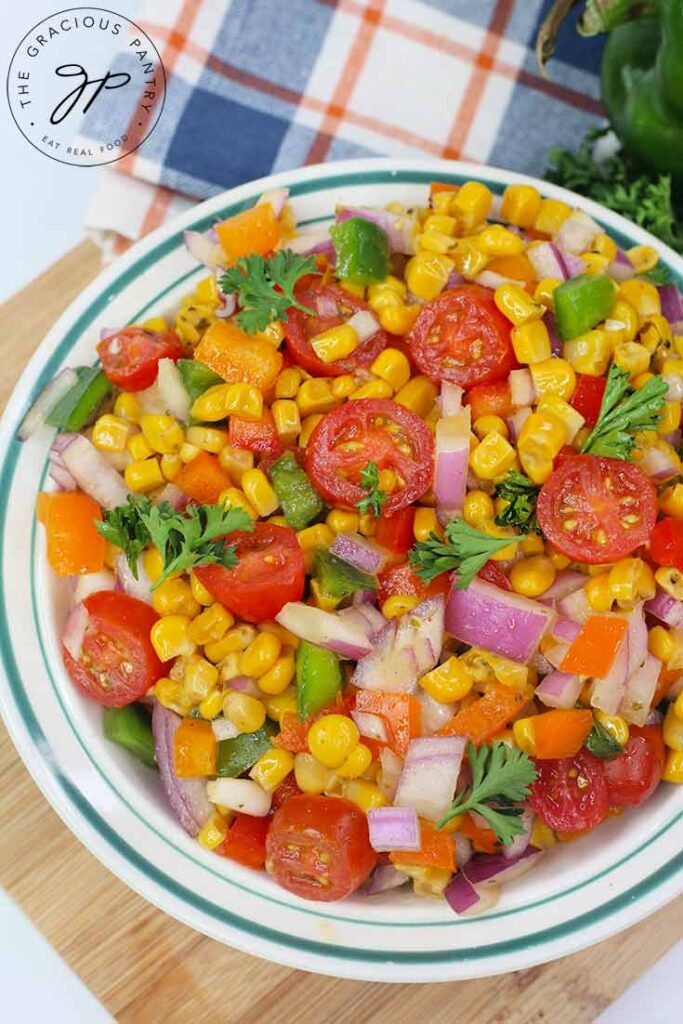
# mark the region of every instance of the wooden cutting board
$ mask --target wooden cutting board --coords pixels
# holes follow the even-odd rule
[[[456,1019],[466,1024],[588,1024],[683,935],[683,901],[679,900],[628,931],[593,948],[547,965],[492,979],[431,985],[388,985],[331,979],[277,966],[237,952],[190,930],[145,902],[107,871],[73,836],[38,791],[0,725],[0,882],[117,1020],[125,1024],[292,1024],[387,1024],[413,1024],[420,1020],[448,1024]],[[57,316],[99,271],[98,250],[84,241],[0,309],[0,408],[4,404],[23,367]]]

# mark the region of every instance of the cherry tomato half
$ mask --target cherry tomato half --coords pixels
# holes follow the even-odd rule
[[[367,821],[362,811],[347,799],[320,795],[293,796],[275,812],[266,841],[266,869],[283,888],[303,898],[319,901],[334,901],[350,895],[364,882],[375,865],[378,856],[369,843]]]
[[[303,277],[295,289],[295,298],[303,305],[315,311],[315,315],[311,316],[293,306],[288,309],[285,330],[286,345],[295,363],[314,376],[334,377],[353,372],[360,367],[369,367],[382,350],[386,347],[388,340],[386,332],[379,330],[347,357],[326,363],[319,358],[309,342],[313,337],[349,320],[351,316],[360,310],[371,310],[367,303],[334,284],[324,284],[322,278]]]
[[[607,784],[602,761],[583,748],[572,758],[536,760],[537,778],[531,787],[530,802],[535,811],[550,828],[565,832],[591,829],[603,821],[609,805]]]
[[[166,358],[177,360],[183,356],[183,347],[175,332],[155,332],[136,327],[128,327],[107,336],[96,346],[105,374],[113,384],[130,392],[136,392],[149,388],[156,379],[159,359]]]
[[[649,552],[652,559],[658,566],[671,567],[683,572],[683,522],[669,518],[665,518],[656,523],[650,537]]]
[[[473,284],[459,286],[443,293],[425,305],[408,335],[412,356],[421,372],[437,381],[449,381],[467,389],[477,385],[506,379],[510,371],[517,365],[510,339],[511,324],[495,305],[492,290]]]
[[[372,460],[380,470],[392,469],[398,478],[398,487],[389,494],[381,514],[389,516],[421,497],[430,487],[433,475],[434,445],[432,434],[422,419],[411,411],[389,399],[361,399],[349,401],[328,413],[316,426],[311,436],[306,453],[306,468],[317,489],[327,501],[353,508],[368,493],[359,485],[360,473]]]
[[[391,596],[413,596],[422,599],[440,594],[447,595],[452,582],[450,573],[444,573],[434,578],[429,584],[425,584],[415,572],[408,562],[389,567],[378,573],[378,595],[380,605]]]
[[[227,857],[243,865],[257,870],[263,868],[265,862],[266,846],[266,840],[269,824],[269,817],[255,817],[245,814],[238,814],[228,831],[224,840],[214,851],[220,855]]]
[[[569,404],[584,417],[586,427],[592,428],[596,423],[598,419],[606,385],[606,378],[586,375],[577,375],[577,381],[575,390]]]
[[[79,656],[75,659],[64,645],[62,651],[65,666],[72,680],[87,696],[108,707],[122,707],[142,697],[155,682],[164,675],[166,664],[159,660],[151,643],[150,630],[159,617],[149,605],[118,591],[100,591],[89,595],[82,603],[87,613],[87,622]]]
[[[465,403],[470,406],[472,421],[476,421],[479,417],[487,415],[495,415],[505,418],[511,415],[515,411],[511,399],[510,385],[507,380],[478,385],[468,390]]]
[[[648,476],[638,467],[625,461],[591,455],[578,455],[560,462],[542,488],[537,501],[537,513],[539,524],[545,536],[562,554],[576,561],[592,564],[609,563],[627,555],[646,542],[651,534],[657,515],[657,500],[656,489]]]
[[[631,806],[639,804],[649,798],[658,786],[665,759],[665,749],[660,727],[654,725],[639,727],[630,725],[630,736],[622,754],[605,761],[604,768],[610,806]]]
[[[254,623],[273,619],[287,602],[300,600],[303,596],[305,579],[303,554],[294,529],[265,522],[257,522],[252,532],[235,531],[229,538],[234,542],[238,561],[231,569],[215,564],[197,567],[194,572],[201,584],[223,605],[236,616]]]

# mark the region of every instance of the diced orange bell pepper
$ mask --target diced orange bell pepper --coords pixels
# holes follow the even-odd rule
[[[481,826],[470,813],[466,813],[463,817],[459,832],[471,841],[475,851],[490,854],[496,853],[498,847],[498,841],[496,836],[491,828]]]
[[[229,383],[250,383],[265,393],[272,387],[282,367],[283,355],[267,341],[247,334],[234,324],[222,319],[216,321],[207,329],[195,351],[195,358],[207,366]]]
[[[445,191],[457,193],[459,187],[454,184],[435,181],[430,182],[430,197]]]
[[[257,453],[276,454],[282,449],[270,409],[264,408],[262,418],[257,421],[249,421],[235,415],[230,416],[229,427],[229,443],[233,448],[250,450]]]
[[[451,834],[441,831],[428,821],[420,819],[421,851],[394,851],[389,854],[390,860],[395,864],[400,864],[429,867],[454,872],[456,868],[455,845]]]
[[[198,455],[189,462],[184,464],[174,479],[174,484],[185,494],[190,498],[199,503],[213,504],[217,502],[221,493],[228,488],[232,487],[232,481],[228,474],[220,465],[216,457],[205,451],[200,451]]]
[[[252,254],[265,255],[275,248],[279,240],[280,227],[271,203],[261,203],[215,225],[215,230],[224,251],[230,263],[234,264],[240,258]]]
[[[405,757],[411,738],[419,736],[421,728],[421,706],[414,696],[380,691],[360,690],[356,695],[356,706],[357,710],[377,715],[382,718],[386,725],[388,734],[388,746],[401,757]]]
[[[561,671],[572,674],[600,678],[604,678],[609,672],[617,655],[619,647],[628,629],[628,620],[624,617],[601,615],[593,615],[586,620],[559,667]]]
[[[438,731],[438,735],[465,735],[476,745],[489,742],[496,734],[506,727],[519,710],[525,701],[525,695],[504,684],[491,684],[486,692],[478,699],[464,707],[444,726]]]
[[[37,519],[44,525],[46,532],[48,561],[53,571],[59,575],[82,574],[103,571],[106,543],[95,527],[95,520],[102,520],[102,513],[99,505],[91,497],[79,492],[39,493],[36,508]]]
[[[513,255],[494,257],[486,267],[487,271],[491,271],[505,277],[521,282],[525,287],[533,284],[537,279],[533,268],[528,258],[524,253]]]
[[[506,418],[513,413],[514,409],[512,404],[510,386],[507,380],[498,382],[476,385],[467,392],[465,404],[470,406],[472,421],[476,421],[479,417],[487,415],[494,415]]]
[[[540,759],[556,759],[574,756],[582,747],[593,725],[593,715],[590,709],[553,709],[527,720],[533,732],[534,756]]]
[[[654,694],[651,703],[652,708],[657,706],[665,696],[674,683],[683,675],[683,671],[679,669],[670,669],[665,666],[663,666],[659,674]]]
[[[180,778],[208,777],[216,774],[216,742],[211,723],[202,719],[185,717],[178,727],[174,735],[174,773]]]

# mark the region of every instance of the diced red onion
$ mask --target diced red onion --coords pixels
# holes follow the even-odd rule
[[[537,602],[503,590],[487,582],[475,578],[467,589],[459,590],[452,588],[447,602],[445,623],[446,631],[459,640],[472,646],[481,647],[519,662],[526,663],[534,653],[548,625],[552,613],[548,608]]]
[[[553,278],[562,281],[566,280],[567,276],[563,262],[556,247],[550,242],[543,241],[528,247],[526,254],[533,267],[538,279]]]
[[[332,613],[298,602],[287,602],[276,617],[276,621],[300,638],[338,653],[344,659],[364,659],[371,650],[371,645],[362,629]]]
[[[499,890],[496,885],[484,886],[480,891],[468,880],[463,871],[458,871],[453,880],[449,883],[444,892],[444,896],[451,908],[460,916],[473,916],[490,909],[498,902]]]
[[[510,436],[510,440],[514,442],[518,440],[522,428],[532,411],[531,407],[527,405],[519,408],[506,420]]]
[[[655,481],[662,482],[676,476],[679,470],[679,464],[675,452],[669,453],[654,447],[645,447],[639,464],[641,469],[645,472]]]
[[[76,481],[66,468],[57,464],[50,462],[49,475],[61,491],[73,491],[77,489],[77,485]]]
[[[524,288],[526,283],[524,281],[507,276],[489,270],[485,270],[475,277],[475,282],[480,285],[494,290],[504,284],[509,283]]]
[[[595,239],[600,233],[602,229],[594,220],[581,209],[576,209],[563,221],[554,237],[554,242],[559,248],[574,256],[581,255],[590,249]]]
[[[121,476],[92,444],[88,439],[78,434],[63,451],[62,455],[65,466],[75,479],[79,487],[102,507],[109,510],[125,503],[129,492]]]
[[[558,254],[565,269],[565,278],[571,278],[586,272],[586,267],[584,262],[580,257],[570,253],[566,250],[556,246]]]
[[[584,587],[580,587],[555,602],[558,613],[580,623],[585,622],[594,612],[588,600]]]
[[[361,736],[365,736],[382,743],[386,743],[389,739],[385,721],[379,716],[372,713],[360,711],[354,708],[349,712],[356,725]]]
[[[544,651],[544,655],[548,662],[557,670],[562,663],[571,645],[567,642],[559,642],[552,647]]]
[[[162,784],[172,811],[181,825],[189,835],[196,837],[212,813],[212,808],[207,796],[204,779],[181,779],[176,776],[174,765],[174,735],[182,720],[179,716],[156,701],[152,713],[152,728],[155,746],[155,754]]]
[[[627,681],[625,690],[619,708],[619,715],[628,722],[637,725],[644,725],[650,709],[663,663],[648,652],[643,663],[633,673]]]
[[[552,636],[564,641],[573,642],[579,634],[581,627],[579,623],[571,619],[563,617],[559,617],[553,624],[551,632]]]
[[[25,416],[18,430],[18,436],[22,441],[26,440],[38,431],[45,423],[47,417],[61,399],[78,381],[78,376],[72,368],[64,368],[46,386],[34,401]]]
[[[340,223],[353,217],[358,217],[375,223],[387,233],[390,249],[395,252],[411,255],[415,252],[415,240],[416,222],[414,216],[409,214],[398,214],[386,210],[363,207],[343,207],[337,207],[336,216],[336,222]]]
[[[135,578],[125,555],[122,553],[117,555],[115,561],[116,575],[123,591],[129,596],[135,598],[148,604],[152,604],[151,582],[145,570],[142,557],[138,558],[137,565],[138,579]]]
[[[222,265],[226,258],[225,253],[220,243],[210,236],[208,232],[203,233],[191,230],[186,230],[183,236],[185,245],[189,252],[196,260],[209,268],[213,268]]]
[[[357,604],[353,608],[363,623],[369,638],[371,640],[383,629],[386,624],[387,620],[379,609],[369,602]]]
[[[570,570],[562,570],[557,575],[554,582],[544,593],[541,600],[544,602],[556,600],[558,601],[582,588],[586,582],[586,576],[578,572]]]
[[[419,688],[414,696],[421,706],[421,727],[423,735],[432,735],[437,732],[453,718],[455,713],[455,705],[451,703],[444,703],[436,701],[423,689]]]
[[[155,381],[153,385],[143,391],[137,392],[136,396],[144,414],[155,415],[166,413],[166,403]]]
[[[378,321],[370,310],[361,309],[352,315],[347,322],[347,326],[351,327],[355,332],[357,336],[359,345],[363,344],[375,335],[380,328],[380,325]]]
[[[583,684],[580,676],[568,674],[559,670],[555,670],[546,675],[536,688],[535,695],[546,707],[569,709],[573,708],[581,692]]]
[[[508,860],[515,860],[524,853],[529,845],[535,815],[532,809],[529,805],[525,805],[519,820],[524,828],[524,832],[515,836],[510,844],[502,848],[503,857]]]
[[[175,508],[179,508],[187,501],[187,497],[174,483],[168,482],[155,499],[155,504],[161,504],[166,501]]]
[[[406,884],[409,879],[406,873],[399,871],[392,863],[381,863],[376,867],[362,891],[366,892],[369,895],[377,895],[400,887]]]
[[[510,372],[508,379],[510,388],[511,404],[516,407],[527,406],[531,406],[536,400],[538,396],[536,390],[530,371],[527,369],[518,369]]]
[[[420,816],[436,822],[442,818],[451,805],[465,750],[466,736],[434,736],[413,739],[410,743],[394,801],[396,806],[413,808]]]
[[[635,274],[635,268],[626,254],[623,250],[618,249],[615,260],[611,262],[607,268],[606,273],[616,281],[623,281],[632,278]]]
[[[672,335],[677,336],[683,334],[683,319],[680,319],[670,325],[672,330]]]
[[[374,575],[381,571],[387,564],[389,557],[389,552],[357,533],[338,533],[330,549],[332,554],[365,573]]]
[[[461,869],[471,859],[474,854],[472,843],[470,839],[457,830],[453,835],[456,849],[456,866]]]
[[[232,293],[227,294],[220,289],[220,284],[217,280],[220,305],[214,312],[216,317],[221,318],[227,318],[233,315],[237,307],[237,300],[236,295]]]
[[[370,652],[359,658],[351,680],[353,685],[361,689],[379,690],[408,693],[414,691],[420,670],[414,650],[410,647],[398,648],[396,643],[398,627],[396,620],[391,620],[375,638]]]
[[[668,701],[674,701],[683,690],[683,675],[680,675],[673,683],[666,692],[665,696]]]
[[[628,645],[628,653],[627,676],[630,677],[643,663],[648,652],[648,633],[643,611],[643,603],[639,601],[629,613],[629,625],[625,641]]]
[[[391,801],[394,799],[403,767],[403,760],[388,747],[384,747],[380,753],[380,771],[377,782],[380,789],[385,798]]]
[[[527,844],[522,852],[513,857],[507,857],[503,854],[476,854],[464,868],[463,872],[471,883],[476,886],[488,885],[493,882],[498,883],[503,883],[511,881],[519,877],[534,866],[541,856],[543,851],[536,847]]]
[[[415,651],[419,669],[421,673],[428,671],[436,665],[442,650],[444,639],[445,602],[441,594],[426,599],[399,620],[396,641],[398,649],[409,646]]]
[[[287,248],[302,256],[323,253],[329,257],[335,255],[334,245],[327,226],[321,226],[302,232],[287,243]]]
[[[108,337],[118,332],[118,328],[101,328],[99,334],[99,341],[103,341]],[[111,346],[110,350],[114,350],[113,354],[116,354],[121,351],[120,343],[115,343]]]
[[[628,663],[628,642],[622,641],[619,647],[614,661],[609,671],[605,677],[595,679],[591,695],[591,706],[597,708],[607,714],[613,716],[617,714],[626,686]]]
[[[661,725],[664,717],[662,713],[655,709],[651,709],[648,713],[645,720],[645,725]]]
[[[78,576],[76,580],[76,584],[73,597],[75,602],[83,602],[90,594],[103,591],[114,590],[116,582],[113,574],[107,570],[103,571],[83,574]]]
[[[683,377],[677,374],[669,374],[662,375],[662,379],[667,383],[666,399],[670,401],[679,401],[683,400]]]
[[[680,444],[683,439],[683,431],[679,428],[667,435],[663,435],[663,439],[675,448],[679,448]]]
[[[683,320],[683,301],[678,287],[674,284],[668,284],[658,287],[661,304],[661,314],[668,320],[670,324]]]
[[[256,782],[250,779],[240,778],[220,777],[205,783],[207,797],[214,804],[223,805],[232,810],[255,817],[265,817],[270,813],[272,797],[271,793],[266,791]]]
[[[563,343],[558,334],[557,330],[555,317],[553,312],[547,311],[542,318],[548,332],[551,349],[551,355],[558,358],[562,356],[563,352]]]
[[[421,847],[420,827],[416,811],[412,807],[387,806],[368,810],[367,815],[369,838],[370,844],[376,852],[403,851],[419,851]]]
[[[229,688],[241,693],[251,696],[257,697],[262,696],[262,691],[260,691],[257,684],[254,679],[245,675],[242,675],[231,678],[228,682]]]
[[[212,729],[217,743],[223,740],[236,738],[240,733],[239,729],[227,718],[222,716],[211,720]]]
[[[276,218],[280,218],[281,215],[289,196],[289,188],[283,187],[268,190],[263,193],[257,201],[256,205],[261,205],[267,203],[271,205]]]
[[[190,414],[190,398],[184,386],[178,369],[174,360],[166,358],[159,360],[157,370],[157,385],[166,406],[166,411],[182,422],[188,422]]]
[[[87,609],[84,604],[78,603],[72,610],[68,618],[62,638],[62,643],[74,660],[78,660],[81,654],[83,641],[88,624],[89,616]]]
[[[331,295],[324,293],[319,293],[314,300],[313,305],[318,316],[325,319],[337,316],[339,312],[336,299]]]
[[[446,281],[445,288],[444,290],[448,290],[458,286],[464,283],[465,279],[463,275],[456,271],[451,271]]]
[[[469,406],[451,416],[439,418],[436,424],[436,453],[434,483],[434,491],[439,519],[447,523],[461,511],[465,499],[469,464],[471,412]]]
[[[660,621],[673,628],[678,628],[683,626],[683,602],[675,599],[659,587],[655,597],[645,603],[645,611],[652,615]]]
[[[442,381],[439,399],[438,399],[440,415],[444,417],[454,416],[461,411],[464,392],[460,386],[446,381]]]

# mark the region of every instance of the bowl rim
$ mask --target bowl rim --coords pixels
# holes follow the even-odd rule
[[[437,176],[454,179],[475,178],[499,188],[511,183],[535,184],[543,194],[577,205],[633,242],[654,245],[679,278],[683,280],[683,259],[648,233],[601,206],[561,188],[523,174],[453,161],[374,158],[324,164],[272,175],[222,193],[190,209],[132,247],[124,256],[101,273],[58,319],[26,367],[8,403],[0,427],[1,450],[0,479],[4,479],[16,445],[15,432],[24,410],[31,402],[39,378],[49,372],[50,363],[57,358],[69,334],[79,336],[88,314],[115,284],[126,287],[144,263],[173,250],[184,228],[204,229],[227,204],[233,208],[247,205],[265,189],[293,185],[295,194],[305,194],[308,186],[323,179],[329,189],[353,176],[355,184],[377,184],[404,179],[413,185]],[[8,660],[12,655],[4,603],[0,615],[0,643],[2,647],[2,684],[0,688],[0,708],[14,742],[33,777],[67,825],[106,866],[147,899],[199,930],[211,933],[177,900],[153,895],[106,840],[95,834],[78,806],[79,793],[48,758],[36,757],[36,744],[25,724],[29,707],[22,714],[11,698]],[[531,952],[526,958],[502,953],[503,965],[487,964],[484,970],[471,969],[465,974],[443,973],[445,979],[503,972],[543,961],[598,941],[640,919],[676,895],[676,876],[683,864],[683,856],[671,860],[668,873],[660,870],[653,885],[642,891],[646,878],[618,899],[629,904],[630,912],[602,920],[602,927],[587,925],[583,937],[569,949],[545,955]],[[379,965],[367,964],[368,970],[331,961],[323,965],[306,963],[306,968],[343,976],[378,980]],[[231,934],[227,940],[225,933],[213,935],[248,952],[299,967],[302,962],[255,947],[254,941]],[[433,975],[407,978],[401,966],[391,980],[430,980]],[[4,498],[1,511],[3,529],[7,510]],[[3,486],[3,496],[10,492]]]

